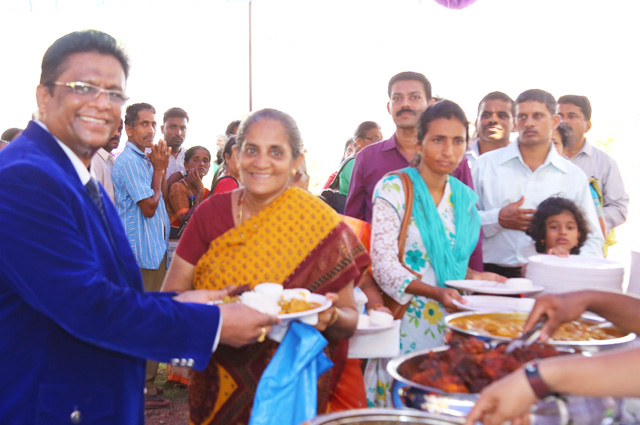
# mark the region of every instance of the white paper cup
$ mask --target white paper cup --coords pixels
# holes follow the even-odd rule
[[[357,327],[357,329],[364,329],[369,328],[370,324],[370,318],[368,315],[364,314],[360,314],[358,318]]]
[[[282,291],[282,299],[285,301],[291,301],[292,299],[296,299],[309,301],[311,297],[311,293],[308,289],[302,288],[292,288],[290,289],[286,289]]]
[[[268,335],[269,338],[277,342],[282,342],[283,339],[289,328],[290,321],[287,321],[280,324],[276,324],[272,326],[271,330]]]
[[[514,289],[531,289],[533,286],[533,282],[531,279],[523,278],[511,278],[506,280],[505,285],[506,287]]]
[[[370,323],[371,325],[380,326],[389,326],[394,322],[393,316],[385,312],[377,311],[371,311],[369,315]]]

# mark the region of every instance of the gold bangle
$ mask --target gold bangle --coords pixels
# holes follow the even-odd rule
[[[334,325],[337,321],[339,317],[339,311],[337,307],[333,312],[332,315],[331,319],[327,327],[328,328]]]

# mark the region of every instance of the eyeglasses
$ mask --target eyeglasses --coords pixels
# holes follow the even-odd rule
[[[382,140],[382,138],[378,137],[362,137],[362,138],[370,141],[374,143]]]
[[[58,86],[63,86],[69,88],[75,94],[91,100],[97,99],[103,91],[107,95],[107,99],[112,103],[120,106],[124,105],[129,98],[122,91],[118,90],[105,89],[89,83],[81,82],[61,82],[57,81],[52,84]]]

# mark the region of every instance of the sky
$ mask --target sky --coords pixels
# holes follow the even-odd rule
[[[271,107],[288,112],[298,122],[307,151],[308,164],[315,191],[338,166],[344,144],[361,121],[372,120],[381,124],[385,138],[391,136],[395,127],[386,109],[388,79],[399,72],[410,70],[424,73],[433,85],[434,94],[458,102],[474,122],[478,101],[488,92],[500,90],[514,98],[524,90],[537,87],[558,96],[565,94],[588,95],[593,105],[593,126],[587,137],[595,142],[609,141],[606,147],[618,162],[632,200],[630,222],[619,229],[622,255],[627,255],[639,222],[632,205],[640,190],[632,184],[638,180],[637,150],[640,119],[637,53],[635,47],[640,38],[637,20],[640,3],[633,0],[480,0],[464,10],[449,10],[430,0],[252,0],[252,109]],[[35,96],[42,54],[55,39],[71,31],[90,28],[106,31],[123,43],[133,62],[127,88],[131,103],[143,101],[153,104],[161,115],[169,107],[180,106],[191,115],[186,144],[211,146],[230,121],[247,117],[249,110],[249,4],[248,0],[1,0],[4,34],[0,52],[4,64],[0,84],[0,131],[10,127],[24,127],[36,107]]]

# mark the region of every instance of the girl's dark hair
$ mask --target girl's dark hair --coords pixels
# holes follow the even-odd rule
[[[546,247],[544,241],[546,234],[546,219],[552,216],[560,214],[566,210],[573,215],[578,227],[579,235],[577,246],[571,249],[570,254],[579,254],[580,249],[584,244],[587,238],[589,231],[589,225],[580,207],[573,201],[563,197],[557,196],[548,198],[539,204],[533,216],[531,224],[526,233],[534,240],[537,253],[546,253]]]
[[[227,141],[224,146],[223,151],[222,157],[224,162],[226,155],[232,156],[233,148],[236,144],[237,137],[234,135],[229,135]]]
[[[187,162],[195,155],[196,151],[201,149],[206,151],[206,152],[211,162],[211,155],[210,151],[206,148],[202,146],[194,146],[190,148],[185,152],[185,162]]]
[[[418,125],[418,144],[421,144],[428,131],[429,124],[433,121],[440,118],[445,118],[450,119],[455,118],[465,127],[466,133],[466,141],[468,144],[469,136],[468,128],[469,123],[464,112],[460,106],[454,102],[445,99],[439,101],[434,104],[429,106],[421,115]]]

